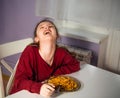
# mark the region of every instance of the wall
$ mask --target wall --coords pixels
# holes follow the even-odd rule
[[[35,26],[38,21],[42,19],[42,17],[36,17],[35,14],[35,0],[0,0],[0,44],[9,43],[7,42],[15,41],[20,39],[24,39],[30,37],[34,36],[33,35],[34,26]],[[13,65],[15,64],[20,55],[19,53],[18,55],[14,55],[6,58],[6,59],[11,66],[14,67]],[[3,68],[3,72],[9,74],[8,71]]]
[[[4,44],[4,43],[13,41],[26,38],[31,37],[33,36],[33,32],[35,24],[44,17],[40,16],[36,16],[35,14],[35,10],[36,0],[0,0],[0,44]],[[97,45],[91,43],[87,44],[78,40],[73,39],[64,37],[63,38],[62,42],[65,43],[73,45],[80,47],[88,47],[95,50],[95,55],[96,55],[94,60],[95,60],[96,63],[97,61],[96,53],[98,52],[98,46],[95,46]],[[113,0],[112,3],[114,6],[112,11],[114,15],[110,16],[112,17],[112,20],[110,22],[111,24],[113,23],[116,25],[110,25],[113,27],[115,26],[119,27],[120,23],[119,21],[119,17],[118,16],[120,16],[119,13],[119,6],[118,6],[120,2],[118,1],[120,0]],[[88,1],[90,4],[89,0]],[[117,4],[117,8],[116,6]],[[116,14],[117,12],[117,15]],[[114,17],[115,16],[117,17]]]
[[[95,43],[81,40],[77,39],[75,39],[67,37],[62,36],[60,40],[60,42],[71,46],[77,47],[81,47],[83,49],[87,50],[91,50],[92,51],[91,64],[97,66],[97,65],[98,61],[97,63],[98,59],[98,54],[100,47],[100,45]]]
[[[35,14],[35,0],[1,0],[0,3],[2,5],[1,8],[2,6],[1,15],[0,13],[1,17],[0,18],[2,22],[0,22],[0,35],[1,33],[0,40],[0,44],[16,40],[25,38],[30,37],[34,36],[33,35],[33,30],[36,23],[41,19],[40,17],[36,17]]]

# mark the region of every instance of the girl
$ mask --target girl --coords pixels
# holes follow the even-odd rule
[[[13,85],[11,90],[11,94],[21,90],[25,89],[33,93],[37,93],[43,96],[50,96],[54,93],[55,89],[55,86],[52,84],[45,83],[44,81],[52,76],[58,75],[69,74],[76,71],[80,70],[80,66],[79,63],[74,57],[69,54],[69,52],[64,49],[57,46],[56,44],[58,36],[59,36],[58,31],[56,27],[52,21],[48,20],[41,20],[37,25],[34,32],[34,44],[33,42],[30,46],[29,44],[22,53],[20,58],[19,61],[16,72]]]

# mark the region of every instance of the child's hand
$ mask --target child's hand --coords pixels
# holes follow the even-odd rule
[[[52,95],[53,94],[55,90],[55,86],[53,84],[49,84],[47,83],[45,84],[44,84],[41,86],[40,95],[47,97]]]

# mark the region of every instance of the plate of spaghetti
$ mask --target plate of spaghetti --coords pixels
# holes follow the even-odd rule
[[[79,82],[76,78],[69,76],[65,76],[61,75],[59,76],[53,76],[48,79],[47,82],[55,85],[55,89],[58,89],[59,87],[59,91],[62,92],[66,92],[77,91],[81,86],[80,80]]]

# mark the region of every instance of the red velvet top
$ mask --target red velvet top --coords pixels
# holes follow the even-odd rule
[[[13,86],[10,93],[12,93],[11,94],[21,90],[25,89],[33,93],[39,93],[41,88],[42,82],[43,81],[47,79],[51,76],[56,75],[67,74],[80,70],[80,63],[65,50],[65,49],[58,47],[56,49],[52,66],[49,66],[42,58],[39,53],[38,48],[39,47],[33,46],[27,46],[21,55],[17,68],[14,81]]]

